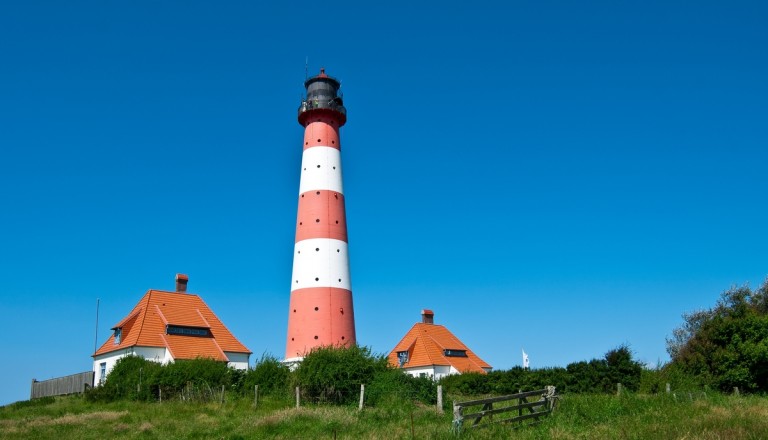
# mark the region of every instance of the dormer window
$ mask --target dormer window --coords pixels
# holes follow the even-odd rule
[[[397,354],[399,364],[401,367],[406,363],[407,363],[409,359],[409,355],[408,351],[398,351]]]
[[[208,328],[192,327],[173,325],[166,325],[166,333],[169,335],[175,335],[192,336],[205,337],[210,336],[210,331]]]
[[[121,342],[121,328],[115,328],[114,331],[114,341],[115,345],[119,345]]]
[[[467,357],[466,350],[456,349],[444,349],[444,356],[449,357]]]

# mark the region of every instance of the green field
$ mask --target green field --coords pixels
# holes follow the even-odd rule
[[[0,408],[0,439],[102,439],[109,438],[142,439],[457,439],[450,429],[452,416],[449,410],[440,415],[434,408],[412,403],[395,404],[358,411],[356,407],[309,405],[296,410],[290,400],[264,399],[255,409],[251,400],[239,397],[220,403],[187,403],[178,401],[157,403],[119,401],[111,403],[90,403],[77,396],[17,403]],[[477,439],[519,438],[528,439],[768,439],[768,398],[753,396],[727,396],[714,394],[685,395],[627,395],[619,397],[607,395],[563,395],[555,413],[540,424],[515,429],[510,425],[495,425],[479,430],[466,429],[458,438]]]

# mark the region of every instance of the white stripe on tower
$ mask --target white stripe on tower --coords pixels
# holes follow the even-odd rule
[[[338,94],[339,83],[321,70],[320,75],[306,80],[307,98],[299,109],[299,121],[305,128],[292,278],[286,353],[286,362],[299,360],[315,347],[356,343],[349,264],[345,207],[342,180],[339,129],[346,122],[346,112]]]

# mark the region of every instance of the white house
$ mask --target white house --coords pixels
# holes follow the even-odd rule
[[[388,357],[390,364],[401,368],[413,376],[419,376],[423,374],[438,379],[447,375],[474,372],[484,374],[491,371],[492,367],[476,355],[444,326],[434,324],[434,313],[430,310],[424,309],[422,313],[422,322],[415,324],[406,334],[390,353]]]
[[[231,367],[242,369],[248,368],[251,351],[238,341],[198,295],[186,293],[188,277],[182,274],[176,274],[176,292],[149,289],[128,315],[112,328],[113,333],[105,343],[93,354],[93,368],[97,384],[104,380],[119,358],[129,355],[135,355],[157,362],[166,363],[181,359],[210,358],[227,363]]]

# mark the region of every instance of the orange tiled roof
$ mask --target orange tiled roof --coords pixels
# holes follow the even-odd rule
[[[399,366],[397,352],[408,351],[410,360],[403,367],[408,368],[438,366],[452,366],[460,372],[473,372],[484,373],[492,367],[481,359],[446,328],[442,325],[422,323],[416,323],[395,347],[388,357],[390,365]],[[447,349],[462,350],[466,351],[467,357],[445,356],[443,351]]]
[[[114,333],[92,356],[99,355],[136,346],[157,347],[166,347],[170,352],[174,359],[193,359],[197,357],[208,357],[223,361],[228,360],[224,352],[246,353],[251,354],[250,350],[238,341],[198,295],[184,293],[155,290],[149,290],[129,314],[112,328],[121,328],[121,344],[114,344]],[[174,325],[209,329],[212,337],[171,335],[166,334],[166,325]]]

